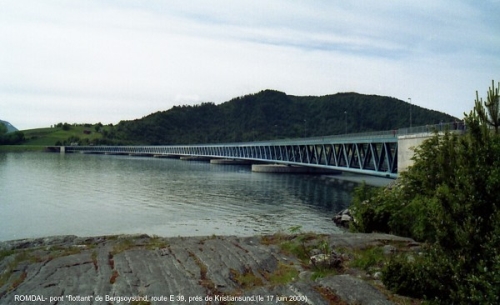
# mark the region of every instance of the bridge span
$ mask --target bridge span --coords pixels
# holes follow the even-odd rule
[[[398,174],[398,166],[400,171],[408,166],[413,152],[413,148],[431,135],[433,130],[438,128],[442,130],[449,127],[441,125],[423,126],[387,131],[319,137],[250,142],[187,145],[143,146],[69,146],[62,148],[66,152],[99,153],[114,154],[126,154],[152,156],[185,156],[245,160],[268,163],[321,168],[346,172],[392,178],[396,178]],[[402,146],[404,151],[399,151]]]
[[[348,172],[395,178],[397,177],[397,149],[398,137],[392,132],[383,132],[370,134],[321,137],[295,139],[234,143],[186,145],[150,146],[69,146],[64,148],[67,152],[150,155],[169,156],[190,156],[245,160],[278,164],[315,167]]]

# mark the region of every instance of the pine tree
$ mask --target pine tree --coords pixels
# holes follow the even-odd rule
[[[487,101],[483,102],[483,99],[478,97],[480,96],[476,90],[476,97],[474,110],[477,114],[482,122],[486,123],[494,128],[496,134],[498,134],[500,125],[500,105],[499,92],[500,82],[495,90],[494,82],[492,79],[492,87],[490,87],[487,93]]]

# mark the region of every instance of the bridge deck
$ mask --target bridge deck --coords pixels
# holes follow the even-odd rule
[[[388,131],[370,132],[319,137],[238,143],[201,144],[193,145],[143,146],[71,146],[64,148],[68,152],[76,152],[167,156],[196,156],[200,157],[234,159],[293,165],[315,167],[369,175],[396,178],[398,165],[398,137],[417,134],[430,134],[434,131],[440,131],[450,130],[465,131],[465,126],[459,122],[452,122],[433,125],[419,126]]]
[[[368,136],[341,136],[253,142],[241,143],[208,144],[188,145],[148,146],[72,146],[66,147],[66,152],[81,152],[92,153],[162,155],[195,156],[214,158],[238,159],[282,164],[325,168],[355,173],[395,178],[397,177],[397,138],[393,133]]]

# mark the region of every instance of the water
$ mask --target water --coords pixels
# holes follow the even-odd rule
[[[243,235],[265,234],[288,230],[291,226],[302,226],[302,230],[326,233],[339,232],[331,220],[332,215],[350,203],[350,192],[330,186],[325,179],[315,176],[280,174],[252,173],[249,166],[218,165],[201,162],[191,162],[178,160],[120,156],[43,153],[0,153],[0,240],[5,240],[71,234],[81,236],[140,233],[155,234],[161,236],[228,235]]]

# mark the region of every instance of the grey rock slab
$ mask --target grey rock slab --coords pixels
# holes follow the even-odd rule
[[[150,304],[186,304],[189,297],[197,297],[190,304],[216,304],[224,302],[206,301],[205,297],[228,296],[257,296],[265,298],[259,304],[286,304],[292,298],[298,298],[298,304],[328,304],[328,300],[317,287],[328,289],[344,300],[361,304],[390,304],[378,290],[362,280],[346,275],[323,278],[315,282],[310,279],[311,271],[304,268],[298,259],[284,255],[276,245],[263,245],[260,237],[241,237],[227,236],[160,238],[143,235],[130,236],[108,236],[83,238],[72,236],[58,236],[50,238],[17,240],[0,243],[0,250],[7,254],[0,262],[0,279],[4,279],[0,291],[0,304],[14,304],[16,295],[34,295],[63,298],[61,300],[42,302],[38,304],[127,304],[123,301],[96,301],[97,296],[125,297],[148,296]],[[376,244],[383,245],[389,242],[406,242],[411,240],[384,234],[355,234],[346,233],[327,236],[331,247],[361,248]],[[270,275],[276,274],[283,265],[296,267],[299,276],[286,284],[273,283]],[[76,302],[69,302],[68,295],[92,298]],[[169,301],[172,294],[174,301]]]
[[[322,286],[329,289],[350,304],[363,305],[390,305],[395,304],[390,301],[378,290],[363,280],[347,275],[338,275],[331,277],[323,278],[317,282]]]
[[[376,233],[344,233],[342,234],[333,234],[329,235],[329,243],[331,248],[354,248],[361,249],[370,247],[375,246],[381,246],[389,242],[414,243],[413,239],[402,237],[396,236],[388,234]]]

